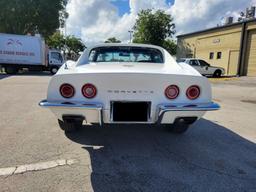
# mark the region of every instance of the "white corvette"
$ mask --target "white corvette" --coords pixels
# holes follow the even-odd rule
[[[178,64],[166,50],[158,46],[137,44],[101,44],[86,50],[77,62],[69,63],[64,64],[59,70],[57,74],[53,76],[49,84],[47,98],[39,103],[40,106],[50,108],[53,113],[57,116],[60,127],[66,131],[72,131],[77,128],[82,126],[83,122],[90,124],[96,123],[101,125],[118,123],[127,124],[135,123],[154,124],[163,124],[169,127],[170,132],[181,133],[185,132],[190,125],[204,115],[205,111],[218,110],[220,106],[212,101],[211,90],[210,84],[206,78],[200,75],[197,71],[187,64]]]

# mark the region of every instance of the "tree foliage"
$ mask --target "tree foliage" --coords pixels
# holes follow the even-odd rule
[[[76,56],[85,49],[85,46],[81,39],[77,38],[73,36],[69,36],[65,37],[59,32],[55,32],[55,33],[46,39],[46,41],[47,45],[51,48],[55,48],[56,49],[61,50],[64,52],[66,52],[69,58],[73,58],[73,56],[77,57]]]
[[[83,43],[81,39],[77,38],[74,36],[67,36],[65,39],[66,43],[66,47],[68,51],[68,53],[72,53],[73,52],[77,54],[85,49],[85,45]]]
[[[64,51],[65,49],[65,39],[64,34],[63,36],[60,32],[56,32],[53,35],[49,36],[46,40],[46,42],[49,47]]]
[[[177,45],[173,40],[167,39],[166,39],[163,44],[162,47],[163,47],[172,55],[176,55],[177,51]]]
[[[1,10],[0,15],[0,32],[4,33],[23,34],[32,33],[30,34],[39,33],[46,37],[54,33],[56,29],[63,25],[63,21],[69,16],[65,11],[65,7],[68,0],[11,0],[5,1],[1,0],[0,3]]]
[[[110,37],[112,38],[108,38],[105,42],[106,43],[120,43],[122,42],[114,37]]]
[[[142,10],[138,15],[138,17],[135,24],[133,28],[134,29],[133,42],[138,43],[154,44],[155,45],[163,46],[164,43],[166,38],[171,37],[175,32],[175,25],[173,22],[173,18],[168,14],[161,10],[158,10],[154,12],[150,9],[146,9],[148,10]]]

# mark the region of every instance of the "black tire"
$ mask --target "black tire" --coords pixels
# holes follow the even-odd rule
[[[14,67],[5,67],[5,72],[8,74],[14,75],[15,74],[18,72],[18,68]]]
[[[182,134],[186,132],[188,130],[189,126],[188,124],[174,124],[176,123],[169,125],[168,124],[168,128],[166,124],[166,126],[169,132],[176,134]]]
[[[66,132],[73,132],[82,127],[82,121],[63,121],[59,119],[58,118],[58,122],[61,129]]]
[[[51,75],[52,73],[53,75],[56,74],[59,68],[60,67],[54,66],[50,68]]]
[[[191,124],[193,124],[197,119],[196,115],[195,117],[182,117],[175,119],[174,123],[172,124],[165,125],[165,127],[167,127],[169,132],[176,134],[181,134],[186,132]]]
[[[213,75],[213,77],[221,77],[221,70],[216,70]]]

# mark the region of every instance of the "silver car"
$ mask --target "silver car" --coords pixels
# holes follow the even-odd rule
[[[209,75],[215,77],[220,77],[220,76],[225,74],[225,69],[220,67],[211,66],[210,64],[205,61],[200,59],[190,58],[182,58],[176,61],[179,62],[183,62],[188,64],[195,68],[200,74],[205,75]]]

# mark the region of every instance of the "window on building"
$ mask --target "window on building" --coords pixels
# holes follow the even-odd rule
[[[217,52],[217,59],[221,59],[222,55],[222,52]]]
[[[209,57],[209,59],[213,59],[214,57],[214,52],[210,52]]]

